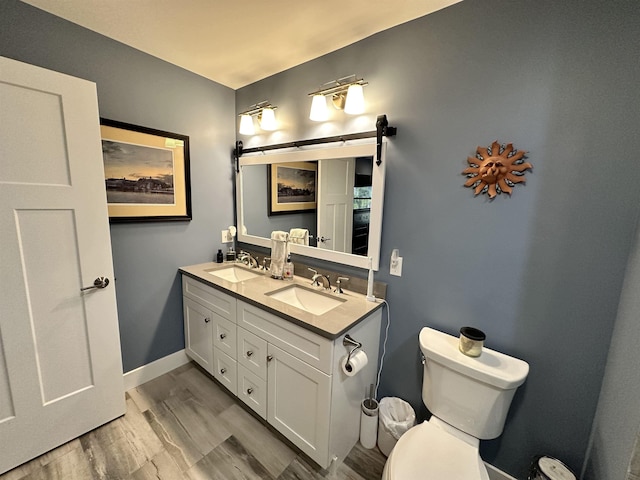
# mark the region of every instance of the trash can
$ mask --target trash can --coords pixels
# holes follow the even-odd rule
[[[577,480],[575,474],[563,463],[558,459],[548,456],[541,455],[534,457],[532,462],[528,480]]]
[[[416,423],[415,412],[409,403],[397,397],[385,397],[380,400],[379,405],[378,447],[383,454],[388,457],[399,438]]]

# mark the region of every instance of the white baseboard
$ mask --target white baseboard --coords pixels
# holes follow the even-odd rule
[[[489,476],[489,480],[517,480],[517,479],[504,472],[493,466],[491,464],[485,463]]]
[[[123,375],[125,392],[129,390],[158,377],[168,372],[189,362],[190,361],[184,349],[159,359],[128,372]]]

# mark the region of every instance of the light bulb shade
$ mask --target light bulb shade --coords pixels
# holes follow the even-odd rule
[[[243,135],[254,135],[255,132],[252,115],[245,114],[241,115],[240,122],[239,133]]]
[[[360,114],[364,113],[365,109],[364,97],[363,92],[363,86],[358,84],[353,84],[348,87],[347,96],[345,105],[344,109],[345,113],[353,115],[356,114]]]
[[[274,109],[270,108],[264,108],[261,113],[261,122],[260,126],[262,130],[271,131],[276,130],[277,128]]]
[[[309,119],[313,121],[326,121],[328,118],[328,112],[326,99],[324,95],[318,94],[312,96],[312,104],[310,112]]]

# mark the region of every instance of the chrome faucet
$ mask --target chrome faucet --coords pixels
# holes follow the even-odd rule
[[[314,273],[311,285],[314,286],[320,286],[321,283],[322,287],[326,289],[330,289],[331,287],[330,280],[328,276],[327,275],[323,275],[318,273],[316,269],[308,268],[308,270]]]
[[[322,287],[329,290],[331,289],[331,285],[329,276],[327,275],[320,275],[319,279],[322,283]]]
[[[259,266],[257,258],[254,258],[251,254],[247,252],[241,251],[239,255],[238,256],[238,261],[242,263],[243,263],[251,268],[258,268]]]
[[[270,263],[271,261],[271,257],[265,257],[267,256],[263,257],[262,266],[262,270],[267,271],[269,270]],[[269,261],[269,266],[267,266],[267,261]]]

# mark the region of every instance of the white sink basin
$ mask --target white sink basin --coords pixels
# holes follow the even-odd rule
[[[233,283],[236,283],[251,279],[260,276],[260,274],[254,273],[246,269],[240,267],[232,266],[226,268],[208,271],[208,273],[214,276]]]
[[[293,285],[264,294],[271,298],[308,312],[315,315],[321,315],[342,304],[346,300],[335,297],[298,285]]]

